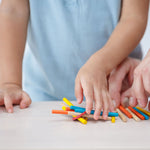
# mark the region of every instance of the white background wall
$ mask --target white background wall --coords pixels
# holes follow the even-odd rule
[[[141,41],[143,52],[144,54],[144,56],[150,47],[150,8],[149,10],[149,16],[148,21],[147,28],[144,35],[143,39]]]

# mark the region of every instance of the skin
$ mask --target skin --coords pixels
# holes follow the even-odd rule
[[[9,113],[13,113],[13,104],[20,104],[20,108],[24,108],[28,107],[31,103],[31,100],[29,96],[26,92],[22,91],[22,62],[25,45],[26,40],[27,28],[28,21],[29,17],[29,4],[27,0],[2,0],[0,7],[0,56],[2,56],[0,59],[0,105],[5,105],[6,109]]]
[[[107,119],[108,111],[114,109],[110,96],[108,92],[107,78],[109,74],[122,60],[126,58],[131,51],[136,47],[142,37],[144,33],[147,21],[148,9],[148,0],[123,0],[122,9],[120,20],[116,28],[110,37],[110,38],[104,47],[100,50],[93,54],[85,64],[79,71],[76,78],[75,83],[75,94],[77,98],[79,103],[81,103],[83,99],[83,93],[86,99],[86,110],[88,114],[93,106],[93,100],[95,103],[95,108],[96,108],[94,116],[96,120],[99,115],[102,107],[104,112],[103,115],[104,119]],[[31,101],[30,97],[28,96],[26,92],[22,91],[22,61],[26,39],[27,32],[27,28],[29,17],[29,1],[27,0],[8,0],[2,0],[2,4],[0,6],[0,56],[4,56],[0,60],[0,85],[1,97],[0,101],[3,106],[4,103],[8,112],[13,112],[13,104],[20,104],[20,108],[25,108],[24,103],[27,108],[30,105]]]
[[[140,64],[140,60],[139,59],[129,58],[131,57],[127,58],[117,67],[117,68],[112,71],[109,77],[109,91],[111,98],[115,101],[115,105],[117,108],[120,104],[121,103],[123,105],[128,102],[128,96],[127,99],[124,97],[125,93],[129,92],[128,88],[129,89],[131,89],[133,82],[133,76],[135,68]]]
[[[144,108],[145,107],[147,106],[148,97],[150,96],[150,70],[149,66],[150,62],[150,50],[149,50],[145,58],[140,62],[140,60],[135,59],[131,58],[127,58],[124,62],[123,61],[120,65],[116,70],[114,70],[110,77],[109,82],[109,90],[110,94],[113,99],[117,99],[116,100],[117,107],[119,105],[119,101],[121,101],[122,105],[126,105],[124,104],[129,101],[129,105],[130,105],[134,107],[138,104],[139,106]],[[121,92],[121,90],[124,86],[123,81],[126,80],[127,80],[128,84],[129,85],[125,91]],[[149,110],[150,108],[150,103],[149,105]],[[113,89],[115,88],[116,90]]]
[[[77,75],[75,83],[75,94],[79,104],[82,103],[84,94],[86,101],[86,111],[89,115],[94,103],[95,110],[94,117],[97,121],[99,115],[100,115],[101,110],[103,109],[103,118],[106,119],[108,114],[108,111],[113,111],[114,109],[113,102],[109,94],[107,80],[108,76],[112,70],[126,58],[129,54],[137,45],[142,37],[144,33],[147,22],[148,8],[148,2],[150,1],[132,0],[133,1],[127,0],[123,0],[122,9],[120,20],[118,24],[110,37],[108,41],[104,46],[104,47],[91,56],[87,62],[85,64],[80,70]]]

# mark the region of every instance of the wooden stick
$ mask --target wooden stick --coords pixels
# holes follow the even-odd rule
[[[123,122],[127,122],[127,119],[125,115],[117,108],[116,111],[118,112],[119,116]]]
[[[134,114],[130,109],[126,108],[127,111],[129,111],[135,121],[139,122],[141,119]]]
[[[52,110],[52,113],[55,114],[63,114],[70,115],[74,117],[75,117],[81,114],[82,113],[79,113],[71,111],[57,110]],[[94,118],[94,115],[88,114],[90,115],[86,114],[81,117],[93,118]],[[102,116],[99,116],[98,120],[99,119],[104,120]],[[110,120],[111,122],[111,117],[107,117],[107,119],[105,120]],[[79,118],[78,117],[78,119],[79,119]],[[84,118],[82,118],[82,119],[83,119]]]

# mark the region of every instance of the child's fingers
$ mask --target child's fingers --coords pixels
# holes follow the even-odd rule
[[[108,95],[107,97],[107,92],[106,91],[102,91],[102,95],[103,105],[103,119],[106,120],[108,116],[109,104]]]
[[[92,85],[89,84],[85,86],[84,85],[83,90],[86,101],[86,110],[87,114],[91,114],[90,113],[93,107],[93,103],[94,95],[93,91],[94,93]]]
[[[9,95],[5,95],[4,97],[4,101],[5,107],[8,113],[13,113],[13,108],[12,99]]]
[[[100,90],[96,90],[95,88],[94,93],[95,107],[94,119],[97,120],[98,120],[99,117],[101,112],[102,106],[102,94],[101,96]]]
[[[31,104],[31,100],[28,94],[27,93],[23,91],[22,94],[22,99],[20,103],[20,108],[22,109],[26,108]]]
[[[80,105],[82,103],[83,99],[83,91],[80,80],[77,78],[76,77],[75,86],[75,95],[77,99],[77,101]]]
[[[109,103],[109,108],[111,112],[115,111],[115,108],[116,104],[114,107],[114,104],[108,92],[107,95]]]
[[[141,106],[139,107],[144,107],[142,108],[146,107],[147,103],[147,96],[146,96],[143,84],[142,78],[139,72],[135,72],[134,75],[134,80],[133,85],[134,95],[136,96],[138,104]]]

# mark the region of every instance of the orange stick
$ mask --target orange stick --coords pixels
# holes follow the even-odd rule
[[[135,114],[142,120],[145,120],[145,117],[139,113],[130,106],[127,107]]]
[[[66,107],[66,111],[75,111],[69,108],[71,107]]]
[[[60,110],[52,110],[52,113],[55,114],[68,114],[68,111]]]
[[[57,110],[52,110],[52,113],[55,114],[63,114],[73,116],[77,116],[81,114],[82,113],[78,113],[71,111]],[[85,114],[81,117],[94,118],[94,115],[91,115]],[[102,116],[99,116],[98,120],[99,119],[103,120],[103,117]],[[107,120],[111,120],[111,117],[107,117],[106,121]],[[79,119],[79,118],[78,117],[78,119]]]
[[[132,118],[132,116],[124,107],[120,105],[119,108],[128,118]]]

